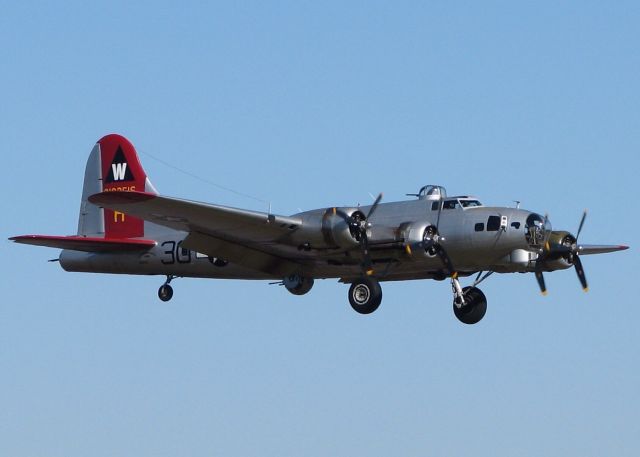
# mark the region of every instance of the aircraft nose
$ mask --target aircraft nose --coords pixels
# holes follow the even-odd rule
[[[526,217],[525,228],[525,236],[530,246],[537,248],[543,246],[552,230],[551,224],[547,216],[542,216],[536,213],[531,213]]]

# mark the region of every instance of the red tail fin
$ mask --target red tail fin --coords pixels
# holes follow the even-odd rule
[[[145,191],[147,176],[140,162],[134,147],[127,139],[120,135],[110,134],[97,141],[100,147],[102,186],[102,190],[106,192],[111,191]],[[112,210],[104,209],[104,222],[105,238],[131,238],[144,236],[144,221],[140,219]]]

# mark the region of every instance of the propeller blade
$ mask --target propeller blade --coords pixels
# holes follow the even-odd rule
[[[383,193],[380,193],[372,205],[367,215],[366,215],[363,220],[361,215],[353,216],[355,215],[350,216],[340,209],[334,207],[332,210],[333,214],[339,216],[347,223],[352,234],[359,243],[363,258],[361,266],[365,275],[369,276],[374,274],[373,265],[369,251],[369,247],[367,231],[368,227],[370,227],[368,220],[376,210],[383,197]]]
[[[443,204],[443,199],[441,194],[438,202],[439,206],[438,207],[438,211],[436,223],[435,228],[436,228],[436,232],[438,232],[439,225],[442,208]]]
[[[539,286],[540,290],[543,295],[547,295],[547,289],[545,283],[544,277],[541,269],[536,268],[535,272],[535,276]]]
[[[582,263],[578,255],[574,255],[574,266],[582,287],[585,292],[589,291],[588,290],[588,284],[586,278],[586,277]]]
[[[372,267],[373,263],[369,254],[369,250],[368,237],[365,230],[362,234],[361,242],[361,246],[363,257],[362,267],[365,275],[370,276],[375,272]]]
[[[458,277],[450,257],[444,248],[441,243],[441,239],[439,235],[439,225],[443,203],[443,198],[441,194],[440,194],[438,202],[438,211],[436,223],[434,236],[429,244],[432,246],[425,246],[425,249],[435,248],[436,253],[441,260],[443,264],[449,275],[453,277]]]
[[[445,268],[450,275],[455,275],[456,273],[453,263],[451,259],[444,248],[441,244],[435,244],[436,252],[438,256],[441,260]]]
[[[368,213],[366,217],[366,220],[368,220],[372,215],[374,213],[383,197],[383,195],[384,194],[380,193],[375,200]]]
[[[545,233],[544,246],[546,251],[550,251],[549,240],[551,235],[551,231],[545,229],[547,228],[549,224],[549,220],[548,213],[545,213],[544,220]]]
[[[587,210],[585,209],[582,216],[577,233],[576,234],[576,243],[578,239],[584,224],[587,214]]]

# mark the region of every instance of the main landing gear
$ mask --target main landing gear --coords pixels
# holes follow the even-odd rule
[[[379,283],[376,279],[369,277],[364,277],[351,284],[348,296],[350,304],[355,311],[361,314],[369,314],[375,311],[380,305],[382,298],[382,290]]]
[[[158,296],[162,301],[166,302],[172,299],[173,293],[173,288],[168,284],[177,276],[171,275],[167,275],[167,279],[163,285],[158,289]]]
[[[481,271],[472,286],[461,288],[457,275],[455,273],[451,279],[452,289],[454,297],[453,304],[453,310],[456,317],[459,321],[465,324],[476,324],[483,318],[486,313],[487,307],[487,299],[483,292],[476,286],[494,272],[487,272],[483,277]]]
[[[487,299],[483,292],[476,286],[494,272],[487,272],[483,277],[481,271],[477,277],[472,286],[462,288],[456,273],[451,278],[452,291],[454,296],[453,305],[454,314],[459,321],[465,324],[476,324],[485,316],[487,308]],[[379,281],[372,277],[365,276],[351,283],[348,294],[349,303],[355,311],[361,314],[370,314],[377,310],[382,301],[382,290]]]

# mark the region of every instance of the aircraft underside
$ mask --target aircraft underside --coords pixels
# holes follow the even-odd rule
[[[310,291],[315,279],[339,278],[341,282],[350,284],[348,295],[349,301],[354,310],[361,314],[370,314],[378,308],[382,299],[382,290],[379,282],[419,279],[430,279],[443,280],[447,278],[437,260],[430,259],[420,264],[379,261],[373,263],[380,272],[374,276],[363,276],[361,266],[358,262],[351,265],[331,265],[324,261],[309,265],[297,272],[283,277],[246,268],[223,259],[204,255],[181,248],[179,243],[165,241],[164,246],[156,247],[144,253],[94,253],[69,250],[63,250],[59,258],[61,265],[66,271],[98,273],[148,275],[165,275],[166,279],[157,292],[161,301],[169,301],[173,296],[172,279],[183,277],[221,279],[265,280],[276,281],[294,295],[303,295]],[[461,288],[457,277],[472,275],[475,271],[460,271],[452,281],[452,289],[454,296],[454,314],[463,322],[469,324],[478,322],[486,313],[486,297],[476,286]]]

